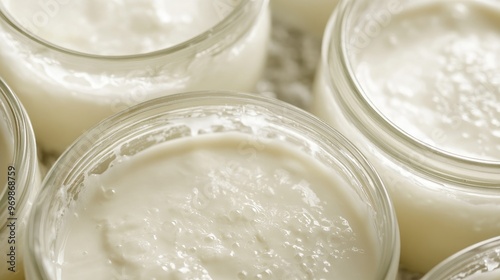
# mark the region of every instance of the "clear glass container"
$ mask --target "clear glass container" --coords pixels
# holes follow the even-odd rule
[[[448,75],[446,71],[439,74],[433,72],[437,66],[421,67],[428,56],[432,57],[435,45],[451,38],[460,42],[443,49],[460,52],[489,40],[498,40],[498,33],[487,34],[486,39],[477,39],[483,29],[470,28],[479,22],[486,27],[495,29],[498,25],[489,25],[496,20],[487,13],[497,13],[498,1],[342,1],[329,23],[323,44],[322,59],[316,79],[313,104],[310,110],[342,133],[361,150],[379,173],[386,186],[396,209],[401,235],[401,266],[413,272],[424,273],[455,252],[470,245],[500,234],[500,158],[494,158],[498,153],[498,139],[494,132],[498,129],[500,93],[495,85],[499,76],[498,68],[491,67],[491,75],[482,86],[466,94],[468,83],[441,95],[430,88],[421,86],[421,77],[428,79],[465,79],[483,75],[479,72],[486,63],[476,63],[483,53],[496,53],[488,50],[464,53],[464,61],[472,65],[469,74]],[[371,89],[365,73],[358,70],[375,60],[372,76],[394,75],[396,83],[410,80],[398,96],[389,84],[378,96]],[[465,119],[471,114],[482,113],[492,113],[482,121],[491,122],[492,128],[475,133]],[[441,117],[452,122],[441,126],[435,125],[433,116],[443,113],[432,108],[418,109],[419,102],[431,103],[436,101],[448,103],[440,108],[447,111]],[[445,60],[449,56],[443,55],[433,60],[450,71],[463,71]],[[462,144],[469,149],[491,149],[479,157],[461,150]],[[387,109],[379,103],[383,94],[394,94],[385,100],[395,108]],[[423,138],[420,132],[412,133],[415,126],[429,133],[434,142]],[[491,134],[491,142],[473,142],[486,134]],[[456,114],[454,106],[461,109],[476,108],[470,112]],[[375,50],[382,52],[378,55],[367,59],[366,52]],[[436,36],[435,40],[420,42],[419,37]],[[455,27],[459,31],[440,34],[443,29]],[[415,114],[414,120],[404,123],[406,114]],[[399,102],[401,94],[407,96],[411,102]],[[447,24],[440,26],[440,20],[453,16]],[[453,140],[456,135],[473,138]],[[456,95],[458,102],[446,98]],[[420,52],[415,51],[416,46],[423,46]],[[467,33],[469,37],[460,37],[461,32]],[[484,58],[492,63],[499,60]],[[463,59],[457,55],[457,64]],[[423,91],[429,96],[419,96]],[[417,24],[412,20],[418,16]],[[447,88],[441,84],[443,92]]]
[[[472,245],[454,254],[446,259],[426,274],[421,280],[459,280],[463,279],[470,280],[494,280],[500,278],[500,236],[498,236]]]
[[[295,107],[275,99],[261,97],[254,95],[229,92],[193,92],[173,95],[145,102],[112,116],[80,137],[59,159],[48,173],[38,201],[34,206],[29,226],[27,272],[29,279],[60,279],[61,265],[65,262],[61,252],[69,231],[64,223],[79,203],[89,187],[84,181],[92,174],[103,174],[123,157],[132,158],[137,154],[173,141],[188,141],[194,137],[236,135],[249,136],[252,141],[244,141],[237,152],[252,157],[256,152],[264,150],[267,142],[276,141],[303,152],[342,178],[352,193],[352,198],[358,205],[359,214],[363,219],[368,230],[362,234],[373,234],[373,254],[366,257],[373,258],[372,279],[395,279],[399,257],[399,238],[398,229],[391,203],[379,178],[361,154],[341,135],[311,115]],[[352,271],[359,271],[359,265],[353,264]]]
[[[125,55],[103,55],[77,52],[49,42],[36,33],[31,32],[38,25],[45,24],[50,18],[71,8],[72,1],[29,2],[42,7],[25,5],[34,10],[32,19],[15,19],[6,11],[15,1],[3,1],[0,6],[0,73],[16,92],[30,115],[38,142],[43,152],[58,155],[74,140],[87,129],[105,117],[139,102],[163,95],[187,91],[218,89],[252,91],[262,73],[265,64],[270,25],[268,0],[218,0],[212,2],[224,17],[216,25],[204,32],[184,42],[162,49],[145,53]],[[132,11],[129,17],[139,17]],[[77,37],[77,33],[71,31],[72,36]],[[143,28],[139,22],[137,28]]]
[[[0,187],[0,217],[1,221],[0,238],[0,249],[2,256],[0,266],[0,278],[5,280],[16,279],[24,279],[23,262],[24,236],[31,206],[38,191],[41,183],[41,174],[39,168],[35,138],[29,119],[19,100],[7,85],[0,78]]]

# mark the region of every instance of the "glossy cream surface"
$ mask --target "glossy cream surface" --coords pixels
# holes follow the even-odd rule
[[[353,60],[357,80],[366,93],[366,96],[381,113],[403,131],[425,143],[452,154],[471,158],[500,161],[500,53],[498,49],[500,42],[500,6],[483,5],[481,1],[437,1],[432,4],[409,7],[402,13],[393,17],[391,22],[374,37],[366,48],[358,51]]]
[[[53,44],[75,51],[103,55],[124,55],[150,52],[176,45],[186,41],[208,30],[227,16],[242,1],[206,0],[185,0],[181,1],[163,0],[142,1],[132,0],[112,0],[104,2],[97,0],[49,0],[45,1],[31,0],[7,1],[7,12],[24,27],[34,34]]]
[[[376,241],[367,210],[344,180],[316,160],[297,149],[273,140],[260,141],[241,134],[226,133],[219,135],[206,135],[163,143],[126,158],[121,158],[102,174],[89,176],[84,180],[85,191],[80,194],[78,203],[70,213],[66,224],[69,232],[61,252],[61,279],[313,279],[372,279],[377,269]]]
[[[427,144],[457,156],[500,162],[500,51],[500,6],[495,7],[477,2],[456,1],[438,2],[431,4],[411,7],[394,17],[389,25],[380,32],[365,49],[361,50],[354,58],[356,77],[370,102],[391,122],[406,133]],[[500,234],[498,223],[487,224],[491,214],[500,210],[494,205],[500,195],[500,189],[490,203],[477,205],[474,198],[466,199],[457,192],[446,198],[447,202],[430,205],[429,200],[439,201],[442,194],[431,189],[424,191],[395,189],[395,204],[399,209],[403,244],[402,262],[411,268],[415,267],[424,271],[434,264],[424,255],[431,254],[436,258],[445,258],[447,253],[485,238]],[[419,252],[424,248],[418,240],[423,237],[432,238],[425,243],[434,245],[430,252]],[[410,207],[402,200],[404,196],[414,199],[417,209]],[[444,231],[438,224],[444,220],[448,221]],[[425,221],[418,217],[424,214],[428,215]],[[445,237],[453,231],[454,238]],[[420,155],[414,155],[416,161]],[[463,228],[475,229],[470,231]],[[457,216],[457,212],[464,213]]]
[[[226,23],[234,28],[196,44],[154,57],[139,57],[129,60],[73,56],[55,51],[27,39],[13,30],[8,24],[0,21],[0,74],[19,96],[31,119],[39,145],[44,153],[59,155],[77,138],[102,119],[138,103],[158,97],[181,92],[222,89],[246,92],[253,91],[263,72],[270,29],[269,9],[265,0],[260,9],[244,11],[244,18]],[[241,1],[226,0],[152,1],[107,1],[55,0],[39,1],[31,0],[15,1],[11,0],[2,2],[5,12],[12,12],[11,16],[29,30],[36,30],[44,39],[87,54],[134,54],[146,52],[185,42],[189,38],[207,30],[224,19]]]
[[[482,1],[425,1],[420,5],[415,4],[398,8],[399,12],[391,15],[390,20],[379,26],[378,32],[362,34],[366,45],[351,45],[348,51],[355,76],[367,99],[379,113],[405,133],[450,154],[481,160],[500,161],[500,54],[497,49],[500,44],[500,9],[486,4]],[[465,190],[452,185],[432,181],[411,169],[412,163],[423,159],[426,155],[410,153],[406,167],[381,150],[354,126],[351,120],[342,115],[342,111],[330,82],[336,83],[335,76],[330,77],[323,65],[317,77],[312,111],[338,129],[359,147],[369,159],[384,180],[396,209],[401,236],[401,265],[411,271],[425,273],[455,252],[478,242],[500,234],[500,190]]]

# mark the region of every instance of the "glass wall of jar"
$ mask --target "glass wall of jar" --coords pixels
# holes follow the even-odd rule
[[[103,118],[131,105],[162,95],[191,90],[220,89],[249,91],[253,89],[262,72],[265,62],[270,20],[267,0],[206,0],[140,2],[136,1],[115,1],[104,4],[100,1],[60,0],[36,1],[32,0],[10,1],[0,3],[0,73],[17,93],[31,118],[37,139],[43,151],[59,154],[84,131]]]
[[[452,255],[428,272],[421,280],[493,280],[500,279],[500,236],[498,236],[472,245]]]
[[[0,217],[1,221],[0,236],[0,251],[2,255],[0,265],[0,278],[5,280],[18,279],[24,279],[23,260],[24,236],[29,213],[34,199],[39,189],[41,178],[38,162],[35,138],[29,119],[19,100],[1,78],[0,81],[0,198]]]
[[[273,15],[279,20],[289,25],[315,37],[321,38],[329,18],[337,4],[338,0],[270,0]]]
[[[311,110],[346,135],[369,159],[385,182],[396,209],[401,233],[401,265],[415,272],[425,272],[456,251],[480,241],[500,234],[500,73],[500,29],[498,24],[500,5],[495,1],[393,1],[342,1],[328,25],[322,51],[322,60],[316,81],[314,101]]]
[[[362,155],[338,133],[312,116],[290,105],[273,99],[229,92],[198,92],[172,95],[143,103],[114,115],[83,135],[62,155],[49,172],[38,201],[34,206],[29,228],[27,272],[30,279],[74,279],[78,274],[84,279],[114,276],[118,277],[170,279],[176,275],[189,279],[251,279],[265,277],[281,279],[303,278],[352,279],[395,279],[399,257],[399,238],[397,224],[391,203],[381,181]]]

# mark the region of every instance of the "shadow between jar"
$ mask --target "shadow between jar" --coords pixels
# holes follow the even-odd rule
[[[88,174],[100,174],[106,171],[114,160],[122,156],[131,156],[154,145],[174,139],[209,133],[242,132],[255,137],[256,141],[276,140],[287,141],[301,147],[305,152],[338,171],[343,178],[347,180],[372,213],[374,222],[371,226],[376,230],[380,256],[375,279],[395,279],[399,257],[399,232],[392,203],[379,176],[358,150],[338,132],[315,117],[293,106],[278,100],[244,93],[204,91],[176,94],[147,101],[107,118],[78,139],[57,161],[49,171],[43,185],[43,189],[34,205],[28,231],[27,274],[30,279],[57,279],[58,267],[62,260],[58,250],[64,243],[64,233],[60,231],[63,227],[65,213],[78,199],[79,194],[83,187],[83,181]],[[203,124],[199,120],[210,120]]]

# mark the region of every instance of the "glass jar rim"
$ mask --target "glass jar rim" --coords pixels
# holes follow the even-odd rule
[[[231,12],[220,21],[216,23],[213,27],[185,41],[175,45],[153,51],[138,54],[116,55],[104,55],[81,52],[61,47],[34,34],[10,17],[0,5],[0,20],[4,21],[11,28],[24,37],[33,42],[59,54],[82,59],[116,61],[134,61],[140,59],[153,59],[159,57],[171,55],[195,48],[205,43],[204,49],[209,49],[211,45],[206,43],[212,38],[216,38],[227,31],[226,30],[232,27],[234,22],[238,22],[243,17],[248,16],[248,7],[255,3],[260,3],[259,10],[266,6],[269,0],[242,0]],[[257,15],[252,15],[251,19],[257,18]]]
[[[348,25],[352,18],[352,12],[357,6],[363,4],[359,1],[341,0],[329,21],[326,29],[322,46],[322,63],[325,70],[327,83],[334,88],[343,87],[348,90],[348,94],[336,94],[341,104],[341,108],[346,111],[350,119],[358,129],[362,129],[365,136],[387,154],[401,162],[408,165],[424,174],[460,184],[488,189],[500,189],[500,160],[490,160],[473,158],[451,153],[428,144],[411,135],[395,125],[377,109],[370,102],[365,91],[361,87],[350,62],[349,53],[349,29]],[[336,77],[340,80],[333,82],[332,77]],[[450,170],[450,166],[454,168],[455,172]],[[395,140],[399,145],[395,146]],[[362,116],[358,115],[361,110]],[[335,75],[331,72],[336,71]]]
[[[489,252],[495,251],[498,256],[500,256],[500,235],[495,237],[491,238],[472,245],[457,252],[444,260],[423,276],[422,280],[448,279],[458,273],[473,262],[482,260]],[[499,269],[500,271],[500,264],[498,264]]]
[[[105,146],[101,141],[116,137],[116,133],[140,116],[143,121],[147,119],[148,114],[152,115],[152,111],[166,115],[179,110],[202,107],[216,108],[231,107],[244,109],[249,106],[275,114],[282,120],[291,121],[297,124],[301,124],[300,128],[315,136],[319,135],[325,146],[332,149],[338,148],[345,160],[357,168],[350,171],[369,183],[363,184],[363,188],[368,188],[372,199],[377,211],[377,221],[384,225],[384,230],[389,230],[376,240],[385,246],[381,251],[381,264],[377,269],[380,276],[385,278],[391,271],[392,266],[399,260],[399,233],[397,221],[392,203],[382,181],[374,169],[360,152],[341,134],[317,118],[294,106],[273,98],[231,91],[199,91],[195,92],[180,93],[161,97],[135,105],[106,119],[87,131],[87,135],[96,136],[90,142],[100,144],[88,145],[88,136],[83,135],[77,140],[62,154],[48,173],[38,200],[34,205],[29,225],[28,236],[28,257],[31,268],[36,269],[37,273],[46,272],[45,268],[40,266],[40,240],[36,239],[43,233],[41,224],[43,211],[47,209],[49,203],[41,203],[58,188],[53,183],[56,177],[67,178],[73,171],[67,170],[62,172],[57,166],[69,166],[73,169],[76,161],[80,165],[87,164],[85,158],[90,158]],[[309,135],[306,139],[316,139]],[[276,112],[284,112],[277,115]],[[397,256],[393,253],[397,251]]]
[[[31,125],[29,118],[21,102],[10,88],[0,76],[0,99],[2,107],[6,108],[6,120],[12,133],[13,141],[13,152],[11,165],[15,168],[16,186],[16,191],[19,195],[16,201],[16,213],[21,212],[26,204],[29,196],[29,192],[32,191],[31,185],[38,168],[37,150],[34,132]],[[7,211],[8,195],[6,190],[0,200],[1,211]],[[7,172],[7,170],[0,170],[0,172]],[[7,219],[4,219],[6,224]]]

